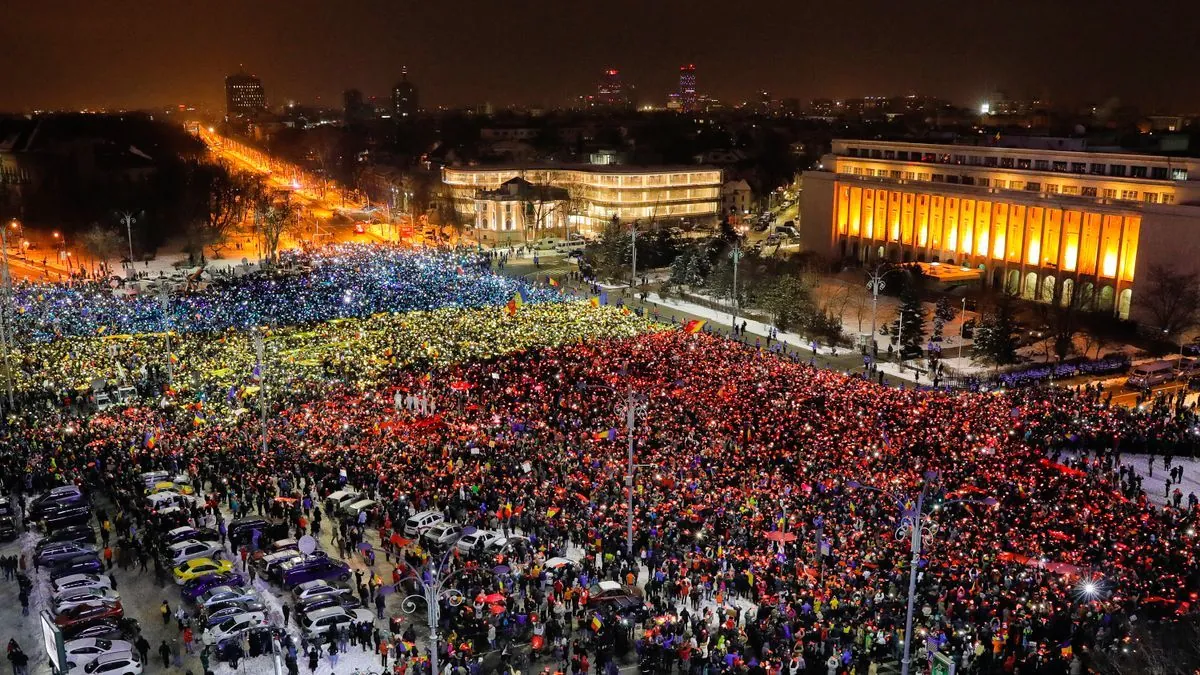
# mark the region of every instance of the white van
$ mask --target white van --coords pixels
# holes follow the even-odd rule
[[[146,498],[148,508],[155,511],[160,511],[169,507],[185,507],[190,505],[188,498],[176,492],[169,491],[165,491],[149,495]]]
[[[332,493],[326,498],[326,502],[335,512],[339,512],[349,505],[364,498],[363,494],[353,489],[342,489]]]
[[[1170,381],[1175,378],[1174,365],[1172,361],[1161,360],[1139,365],[1134,367],[1126,382],[1126,386],[1135,389],[1148,389],[1160,384]]]
[[[405,523],[404,533],[407,538],[416,538],[431,528],[445,521],[444,515],[440,511],[432,510],[428,510],[416,514],[407,519]]]

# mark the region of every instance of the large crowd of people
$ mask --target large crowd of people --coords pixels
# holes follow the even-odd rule
[[[1124,644],[1135,626],[1193,613],[1200,585],[1195,495],[1158,505],[1147,497],[1121,454],[1146,451],[1170,458],[1195,452],[1197,421],[1191,412],[1162,406],[1136,412],[1110,406],[1091,390],[1035,389],[983,394],[888,387],[718,337],[655,326],[616,308],[571,301],[501,310],[513,288],[475,268],[482,288],[459,299],[439,295],[439,307],[490,306],[370,317],[378,311],[430,310],[429,300],[400,306],[383,295],[421,293],[420,283],[364,290],[363,319],[315,324],[340,317],[264,290],[262,279],[222,291],[256,325],[269,310],[280,324],[275,360],[300,381],[277,389],[266,424],[254,414],[205,418],[193,397],[85,415],[61,400],[9,417],[0,464],[12,490],[31,490],[65,481],[92,482],[159,467],[189,471],[223,503],[272,505],[276,496],[316,502],[339,483],[359,486],[380,501],[380,508],[345,539],[387,534],[414,512],[436,508],[461,525],[523,533],[532,543],[512,564],[526,575],[515,586],[481,580],[471,593],[506,591],[558,645],[579,631],[607,636],[591,644],[597,673],[627,640],[654,672],[868,673],[901,653],[910,567],[910,537],[898,528],[920,508],[926,530],[918,565],[914,651],[920,664],[935,649],[955,659],[961,671],[1079,673]],[[253,351],[239,321],[215,311],[192,326],[202,336],[179,350],[193,372],[232,370],[237,377],[212,376],[209,399],[240,395],[237,378],[253,369]],[[655,611],[636,632],[613,631],[603,616],[588,624],[579,595],[597,578],[639,584]],[[104,360],[110,343],[152,361],[153,337],[111,341],[88,336],[83,356],[49,347],[24,363],[26,378],[48,377],[59,387]],[[633,547],[626,551],[628,433],[623,409],[632,390],[636,401]],[[293,290],[326,284],[334,267],[318,254],[309,271],[285,283]],[[575,553],[580,569],[543,585],[546,558]],[[462,291],[454,265],[442,261],[433,280]],[[451,639],[442,663],[470,662]],[[277,506],[295,527],[308,514]],[[360,251],[334,250],[352,268]],[[344,282],[322,300],[340,303]],[[155,329],[150,319],[121,330]],[[554,299],[550,291],[533,289],[531,298]],[[385,264],[369,256],[362,269]]]

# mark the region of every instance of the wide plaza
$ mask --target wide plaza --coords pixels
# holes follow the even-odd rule
[[[204,611],[175,590],[170,530],[183,526],[216,533],[220,552],[262,611],[284,672],[431,672],[537,672],[541,671],[864,674],[952,661],[960,672],[1074,673],[1111,666],[1166,625],[1194,613],[1199,587],[1196,496],[1187,492],[1180,459],[1196,455],[1198,422],[1194,413],[1161,403],[1140,410],[1105,405],[1098,391],[1044,388],[972,393],[915,387],[895,388],[811,365],[808,358],[730,340],[699,322],[664,323],[586,293],[499,275],[492,256],[473,251],[414,251],[384,246],[346,245],[286,254],[280,269],[158,295],[129,295],[96,283],[18,285],[15,300],[14,409],[0,431],[0,473],[16,513],[17,539],[3,547],[29,584],[4,583],[3,637],[16,639],[35,673],[50,673],[37,615],[54,609],[53,564],[35,567],[38,540],[59,528],[33,500],[56,486],[77,484],[88,497],[98,559],[110,557],[126,618],[135,618],[152,649],[144,672],[234,672],[222,659],[244,635],[216,633]],[[361,648],[303,624],[290,573],[257,564],[256,550],[312,534],[327,559],[344,561],[349,610],[366,610]],[[181,507],[164,513],[147,505],[147,493],[179,490]],[[242,541],[229,529],[249,517],[269,521]],[[188,478],[162,489],[141,477],[154,471]],[[460,545],[481,533],[504,546]],[[270,656],[240,666],[273,673]],[[300,567],[321,555],[295,548]],[[437,649],[431,654],[430,619],[436,619]]]

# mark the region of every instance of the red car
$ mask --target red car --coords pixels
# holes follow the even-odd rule
[[[121,603],[118,601],[114,603],[94,603],[78,605],[63,611],[55,619],[55,623],[60,627],[65,628],[104,619],[119,619],[123,617],[123,609]]]

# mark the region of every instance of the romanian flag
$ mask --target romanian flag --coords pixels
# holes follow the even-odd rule
[[[600,305],[600,301],[599,297],[593,296],[589,301],[592,307],[594,307],[598,308]]]
[[[594,632],[598,632],[603,625],[601,620],[598,615],[594,615],[591,621],[591,627]]]
[[[690,320],[684,324],[683,328],[684,332],[694,334],[701,331],[706,323],[704,320]]]
[[[549,285],[552,287],[557,287],[560,285],[558,281],[552,277],[550,277],[549,280]]]
[[[523,301],[519,292],[518,291],[506,305],[506,311],[510,316],[515,315],[523,304]]]
[[[155,429],[150,431],[146,432],[145,439],[145,447],[149,449],[154,449],[157,443],[157,433]]]
[[[175,354],[171,353],[168,358],[169,362],[173,365],[178,364],[179,360],[177,356]]]
[[[546,518],[553,518],[559,513],[561,509],[557,507],[552,507],[547,510]]]

